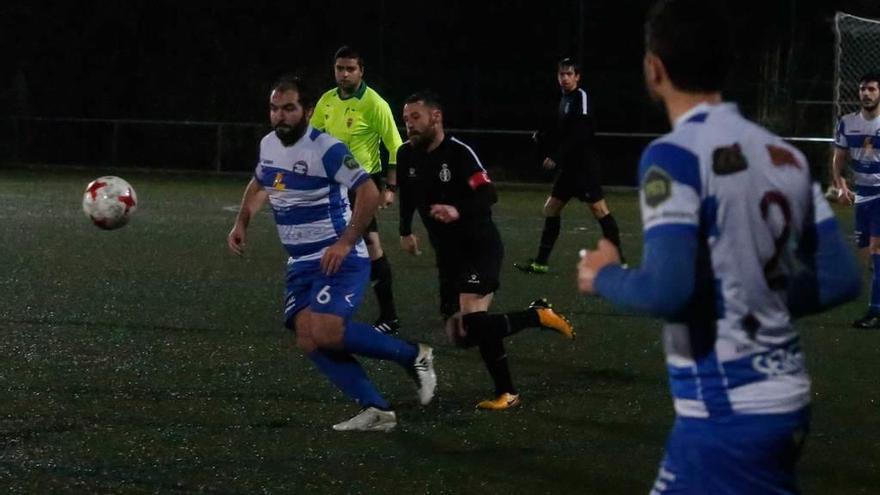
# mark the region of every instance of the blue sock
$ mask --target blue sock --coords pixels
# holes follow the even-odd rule
[[[342,352],[317,349],[307,354],[307,355],[317,368],[324,375],[347,396],[355,400],[361,408],[374,407],[385,410],[389,410],[389,405],[378,391],[356,359],[349,354]]]
[[[380,333],[368,324],[349,321],[344,331],[343,344],[345,351],[358,355],[376,359],[389,360],[396,362],[402,366],[407,367],[413,363],[418,354],[418,346],[400,339]]]
[[[871,255],[873,273],[869,309],[873,313],[880,313],[880,255]]]

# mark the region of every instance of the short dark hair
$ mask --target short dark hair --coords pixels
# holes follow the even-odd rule
[[[272,87],[270,93],[277,91],[282,93],[288,91],[296,91],[298,94],[299,104],[305,109],[314,108],[317,100],[315,92],[311,89],[310,85],[305,82],[303,78],[297,75],[284,75],[275,82]]]
[[[860,78],[859,83],[860,85],[865,83],[872,82],[877,82],[880,86],[880,73],[873,71],[866,73]]]
[[[649,11],[645,25],[646,50],[651,52],[661,59],[674,86],[683,91],[704,92],[720,91],[724,85],[730,67],[733,61],[733,46],[731,40],[731,28],[725,11],[717,2],[702,0],[660,0]]]
[[[336,51],[334,56],[334,60],[341,58],[347,58],[356,59],[359,67],[364,68],[364,60],[359,51],[352,47],[347,45],[343,45]]]
[[[442,104],[438,95],[434,92],[430,90],[422,90],[412,94],[405,99],[405,104],[421,102],[427,106],[438,110],[443,111]]]
[[[558,60],[557,67],[558,70],[567,67],[571,67],[575,74],[579,75],[581,70],[580,63],[574,59],[570,57],[563,57]]]

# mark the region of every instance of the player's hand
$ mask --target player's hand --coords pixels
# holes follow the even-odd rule
[[[550,157],[546,157],[542,163],[542,167],[547,170],[551,170],[555,169],[557,165],[555,161],[551,158]]]
[[[419,248],[418,243],[418,238],[413,234],[408,235],[400,237],[400,246],[402,250],[412,255],[420,255],[422,254]]]
[[[618,250],[614,244],[605,239],[601,239],[598,243],[596,251],[582,250],[580,261],[577,266],[578,270],[578,275],[577,279],[579,292],[593,294],[595,293],[594,282],[596,276],[604,267],[614,264],[620,264],[620,255]]]
[[[231,253],[239,256],[243,255],[244,249],[246,245],[246,228],[237,223],[230,232],[227,237],[227,245]]]
[[[340,239],[327,248],[321,260],[321,269],[324,274],[331,275],[338,272],[345,258],[354,246],[342,239]]]
[[[387,189],[383,191],[382,196],[380,203],[379,208],[382,209],[389,207],[393,204],[395,197],[395,193]]]
[[[458,211],[453,205],[437,204],[433,204],[430,208],[430,216],[443,223],[451,223],[456,221],[461,217]]]
[[[845,179],[840,179],[838,186],[838,196],[837,200],[841,203],[847,205],[852,205],[854,201],[854,194],[847,184]]]

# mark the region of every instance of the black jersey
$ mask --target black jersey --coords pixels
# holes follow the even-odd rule
[[[418,210],[423,223],[433,238],[458,239],[479,236],[480,232],[491,225],[492,230],[491,206],[497,199],[494,188],[485,169],[473,149],[456,138],[447,135],[438,147],[429,152],[415,147],[408,141],[398,149],[397,163],[400,203],[400,236],[410,235],[414,210]],[[454,206],[461,216],[458,221],[447,224],[437,221],[430,216],[430,207],[434,203]]]
[[[561,168],[580,169],[588,156],[588,152],[593,140],[593,126],[587,93],[584,89],[578,88],[571,92],[562,95],[558,108],[556,126],[548,132],[541,135],[544,155],[554,160]]]

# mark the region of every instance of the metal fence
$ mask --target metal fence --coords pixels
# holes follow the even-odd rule
[[[0,161],[24,164],[30,163],[108,167],[134,167],[161,170],[189,170],[218,172],[249,172],[255,164],[259,140],[271,129],[267,124],[230,122],[32,117],[10,117],[3,120],[0,142]],[[458,135],[475,149],[495,179],[509,181],[549,181],[553,176],[540,168],[541,159],[532,140],[533,130],[469,129],[452,129],[446,132]],[[611,185],[634,186],[640,151],[659,134],[639,132],[597,132],[596,147],[602,166],[604,183]],[[817,178],[824,179],[830,158],[830,137],[786,137],[807,153]]]

